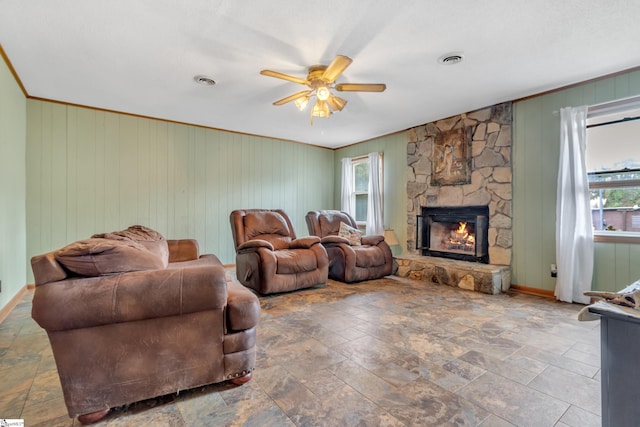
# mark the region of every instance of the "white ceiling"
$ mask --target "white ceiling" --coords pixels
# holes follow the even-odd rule
[[[327,0],[315,2],[283,0],[135,0],[0,0],[0,42],[29,96],[335,148],[384,135],[446,117],[640,66],[640,0],[403,0]],[[384,93],[341,93],[348,103],[343,111],[309,125],[308,112],[299,112],[293,103],[275,107],[272,102],[306,88],[298,84],[258,74],[265,68],[305,78],[309,65],[329,63],[339,53],[354,60],[336,82],[387,83]],[[464,61],[456,65],[440,65],[437,58],[451,52],[463,52]],[[195,75],[211,76],[218,84],[210,87],[195,84]]]

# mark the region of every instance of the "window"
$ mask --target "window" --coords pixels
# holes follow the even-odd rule
[[[591,198],[591,210],[596,240],[605,240],[609,237],[640,237],[640,142],[637,137],[640,133],[640,102],[630,106],[612,104],[608,107],[611,111],[598,112],[598,108],[590,108],[587,123],[587,168]]]
[[[353,217],[360,228],[364,228],[367,235],[380,235],[384,234],[383,217],[383,154],[379,152],[372,152],[367,155],[354,158],[342,158],[342,167],[341,209]]]
[[[360,158],[352,159],[353,176],[353,184],[352,182],[353,193],[355,212],[354,218],[357,223],[365,224],[367,219],[368,196],[369,178],[369,161],[368,156],[364,158]]]

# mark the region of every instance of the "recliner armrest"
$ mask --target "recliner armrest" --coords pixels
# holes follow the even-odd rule
[[[384,241],[384,236],[380,235],[372,235],[368,236],[363,236],[361,239],[362,244],[365,245],[377,246],[380,242]]]
[[[255,240],[250,240],[243,243],[243,244],[239,245],[236,251],[237,253],[254,251],[255,249],[262,248],[266,248],[272,251],[274,250],[274,246],[269,242],[265,240],[257,239],[253,239]]]
[[[323,244],[330,244],[328,245],[335,244],[343,244],[350,245],[349,240],[343,237],[342,237],[335,235],[332,235],[321,238],[321,242]]]
[[[312,247],[312,246],[321,242],[320,238],[316,236],[308,236],[306,237],[302,237],[291,241],[289,247],[291,249],[308,249]]]

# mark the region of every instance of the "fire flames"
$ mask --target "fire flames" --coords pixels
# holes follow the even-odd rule
[[[475,239],[473,234],[469,234],[467,227],[467,222],[459,222],[459,227],[455,230],[451,230],[449,238],[449,249],[464,249],[468,250],[473,249],[475,243]]]

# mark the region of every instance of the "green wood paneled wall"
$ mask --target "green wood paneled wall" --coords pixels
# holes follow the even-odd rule
[[[557,175],[559,155],[560,109],[567,106],[592,105],[640,94],[640,71],[634,71],[584,84],[514,103],[513,182],[513,240],[512,283],[524,286],[548,290],[555,290],[555,279],[550,277],[550,264],[555,263],[555,222]],[[638,245],[597,243],[595,255],[595,271],[592,288],[602,290],[618,290],[640,277]]]
[[[233,133],[36,100],[27,100],[27,251],[29,256],[55,249],[76,240],[90,237],[93,233],[123,229],[132,224],[146,225],[159,231],[168,238],[197,238],[202,252],[215,253],[225,264],[236,263],[229,222],[230,211],[240,208],[282,208],[288,213],[299,236],[308,235],[304,218],[306,211],[333,207],[333,151],[308,145]]]
[[[618,291],[622,289],[640,278],[640,244],[606,243],[596,242],[595,247],[594,279],[592,286],[593,290],[604,291]]]
[[[406,131],[389,135],[335,150],[335,159],[333,168],[335,172],[334,183],[334,205],[340,210],[341,186],[341,159],[347,157],[355,157],[362,156],[375,151],[384,153],[384,223],[385,229],[394,229],[400,243],[407,241],[406,234],[407,225],[406,216],[406,186],[407,178],[406,153],[408,138]],[[391,248],[394,255],[404,252],[405,244]]]
[[[26,99],[6,64],[4,60],[0,59],[0,279],[2,283],[2,292],[0,292],[0,309],[4,308],[11,299],[25,286],[27,265],[26,250],[26,216],[25,209],[26,187],[25,180],[26,114]]]

